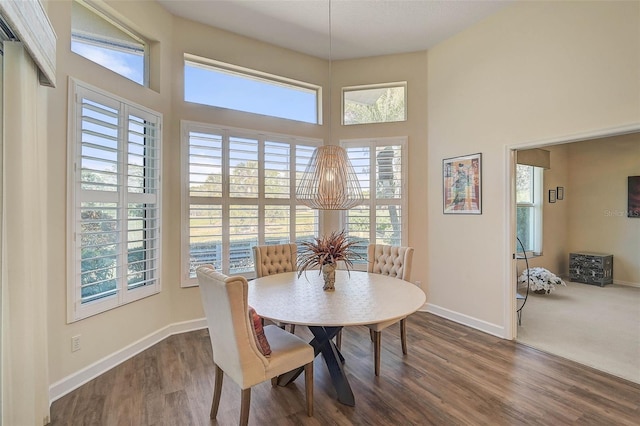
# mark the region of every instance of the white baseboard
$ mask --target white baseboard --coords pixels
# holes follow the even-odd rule
[[[447,319],[463,325],[465,325],[500,338],[506,339],[504,327],[481,320],[435,305],[427,303],[419,310],[428,312]]]
[[[50,386],[49,391],[50,404],[63,396],[141,352],[159,342],[172,335],[186,332],[201,329],[206,327],[206,318],[178,323],[169,325],[159,330],[144,337],[130,345],[66,377]]]
[[[126,347],[74,373],[51,385],[49,389],[50,403],[58,399],[141,352],[172,335],[205,328],[207,319],[202,319],[172,324],[146,336]],[[418,310],[428,312],[501,338],[505,338],[504,333],[504,327],[493,324],[428,303]]]

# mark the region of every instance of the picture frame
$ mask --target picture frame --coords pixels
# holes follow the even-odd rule
[[[447,158],[443,159],[443,214],[482,214],[482,153],[478,153],[469,155]]]
[[[556,199],[559,200],[563,200],[564,198],[564,187],[560,187],[560,186],[556,188]]]
[[[550,190],[549,191],[549,195],[548,199],[549,203],[555,203],[557,198],[556,190],[554,189]]]
[[[628,210],[627,217],[632,218],[640,218],[640,176],[628,176]]]

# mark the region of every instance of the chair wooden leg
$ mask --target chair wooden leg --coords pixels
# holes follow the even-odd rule
[[[342,328],[341,331],[340,329],[336,335],[336,346],[338,350],[341,350],[342,332]]]
[[[220,400],[223,380],[223,376],[224,374],[221,368],[215,365],[215,380],[214,391],[210,415],[211,420],[216,418]]]
[[[291,334],[295,334],[295,330],[296,326],[295,324],[291,324],[290,327],[290,332]]]
[[[381,339],[381,332],[379,331],[374,331],[374,364],[375,376],[379,376],[380,368],[380,361]]]
[[[370,329],[369,332],[370,330],[370,338],[373,343],[375,341],[374,330]]]
[[[406,331],[406,318],[405,318],[400,321],[401,345],[402,345],[402,351],[404,355],[407,355]]]
[[[314,386],[313,369],[313,361],[305,365],[304,369],[305,373],[305,389],[306,393],[307,413],[309,417],[313,417],[313,390]]]
[[[271,379],[271,383],[272,387],[276,387],[277,385],[278,380],[278,376],[276,376]]]
[[[242,390],[241,399],[241,409],[239,425],[241,426],[245,426],[248,424],[251,395],[251,388],[247,388]]]

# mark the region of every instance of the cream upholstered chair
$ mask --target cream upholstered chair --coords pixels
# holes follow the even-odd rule
[[[367,261],[368,259],[368,272],[380,274],[398,278],[410,282],[411,276],[412,259],[414,250],[412,247],[403,247],[386,245],[370,244],[368,248]],[[398,319],[381,323],[368,325],[374,342],[374,349],[375,375],[378,376],[380,368],[380,355],[381,331],[398,321]],[[399,320],[400,324],[401,342],[403,354],[407,355],[406,332],[406,317]]]
[[[212,265],[202,265],[196,271],[199,283],[210,336],[216,373],[214,392],[210,416],[212,419],[216,418],[221,395],[223,375],[226,374],[242,388],[240,425],[248,424],[251,387],[271,378],[274,386],[277,376],[304,365],[307,409],[308,416],[313,416],[313,369],[314,349],[300,338],[273,325],[265,326],[263,331],[272,353],[266,357],[259,348],[254,332],[254,321],[250,318],[248,302],[248,284],[245,278],[241,276],[229,277],[215,271]]]
[[[256,246],[253,247],[254,259],[254,266],[256,274],[256,278],[287,272],[297,271],[297,245],[294,243],[287,244]],[[295,324],[291,324],[290,329],[291,333],[295,333]],[[279,327],[284,328],[286,324],[278,323]]]

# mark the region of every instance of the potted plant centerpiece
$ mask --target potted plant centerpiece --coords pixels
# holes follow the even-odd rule
[[[562,285],[566,286],[565,282],[562,279],[543,267],[535,267],[524,270],[518,279],[518,283],[521,284],[526,285],[529,279],[530,290],[538,294],[548,294],[555,290],[555,285]]]
[[[353,261],[363,257],[354,251],[357,242],[348,236],[344,230],[339,232],[335,231],[330,234],[331,235],[314,238],[313,241],[300,242],[302,249],[298,256],[297,264],[299,277],[308,269],[312,269],[319,268],[319,273],[323,273],[324,283],[323,290],[328,291],[335,290],[335,270],[339,261],[343,261],[348,272],[353,265]]]

